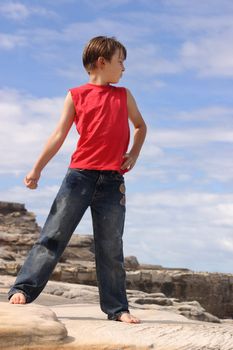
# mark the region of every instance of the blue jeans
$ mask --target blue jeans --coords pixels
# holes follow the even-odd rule
[[[8,294],[8,299],[17,292],[21,292],[25,295],[27,304],[31,302],[37,298],[44,288],[51,274],[69,241],[76,227],[79,223],[87,208],[90,206],[92,215],[95,249],[96,269],[100,300],[100,304],[102,311],[108,315],[108,319],[114,320],[123,312],[128,312],[128,305],[126,293],[122,237],[123,233],[125,214],[125,194],[124,179],[122,175],[116,171],[105,171],[74,169],[68,169],[59,191],[52,205],[50,212],[43,228],[39,239],[33,246],[13,285]]]

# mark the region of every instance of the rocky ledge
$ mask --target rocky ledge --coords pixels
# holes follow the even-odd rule
[[[231,274],[200,272],[196,272],[181,268],[168,269],[159,265],[151,265],[139,264],[135,257],[125,257],[125,264],[127,275],[127,286],[128,290],[140,290],[141,292],[150,293],[150,296],[146,296],[147,303],[156,304],[159,300],[158,293],[162,293],[165,297],[175,301],[176,299],[180,302],[191,302],[196,301],[209,313],[221,318],[231,318],[233,314],[233,275]],[[0,202],[0,274],[16,276],[29,250],[40,234],[40,229],[36,222],[35,215],[27,211],[23,204],[17,203]],[[82,236],[74,234],[53,273],[51,279],[57,281],[70,282],[95,286],[97,285],[95,268],[93,236],[89,235]],[[190,313],[190,309],[185,309],[183,304],[183,312],[186,316]],[[163,297],[160,302],[165,303],[165,299]],[[155,299],[153,295],[157,295]]]
[[[181,313],[191,311],[196,318],[196,314],[206,317],[204,310],[197,302],[183,302],[165,297],[162,293],[151,295],[141,291],[127,290],[130,304],[130,312],[141,319],[141,324],[131,325],[106,320],[106,315],[101,312],[99,307],[97,287],[59,282],[49,281],[44,291],[34,303],[25,305],[11,305],[6,302],[6,292],[14,278],[10,276],[2,276],[0,285],[1,299],[5,301],[0,303],[0,331],[1,343],[0,348],[6,350],[44,350],[63,350],[67,349],[90,350],[182,350],[232,350],[233,320],[219,320],[213,317],[211,322],[203,322],[196,319],[189,319]]]

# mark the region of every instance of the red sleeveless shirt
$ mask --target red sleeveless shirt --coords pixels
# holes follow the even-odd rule
[[[71,158],[70,168],[75,168],[99,170],[116,170],[122,173],[126,172],[120,169],[123,161],[123,157],[127,150],[129,142],[130,135],[128,119],[127,100],[127,93],[125,88],[121,87],[117,87],[110,85],[95,85],[89,83],[78,87],[70,89],[71,94],[75,108],[76,113],[74,121],[80,137],[77,144],[77,147]]]

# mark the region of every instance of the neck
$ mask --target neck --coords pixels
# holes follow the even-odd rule
[[[108,83],[102,76],[93,74],[90,74],[89,77],[89,83],[97,85],[109,85],[109,81]]]

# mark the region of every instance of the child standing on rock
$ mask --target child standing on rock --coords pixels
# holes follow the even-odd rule
[[[70,89],[65,100],[63,112],[56,128],[48,140],[44,149],[32,169],[27,175],[24,180],[26,186],[31,189],[36,189],[42,170],[61,147],[73,123],[75,123],[80,136],[77,147],[72,156],[69,168],[51,208],[50,212],[38,240],[33,246],[8,295],[11,304],[23,304],[33,302],[43,290],[51,274],[87,208],[90,206],[92,215],[95,249],[96,269],[100,299],[100,305],[103,312],[107,314],[108,319],[131,323],[137,323],[141,321],[129,313],[126,292],[122,237],[123,233],[125,214],[125,187],[123,174],[133,168],[138,157],[146,135],[146,126],[133,97],[128,89],[111,85],[118,83],[125,69],[123,64],[127,54],[125,47],[114,38],[99,36],[90,40],[83,51],[83,64],[89,75],[89,82],[84,85]],[[129,131],[128,118],[133,123],[135,131],[132,148],[127,152],[129,141]]]

